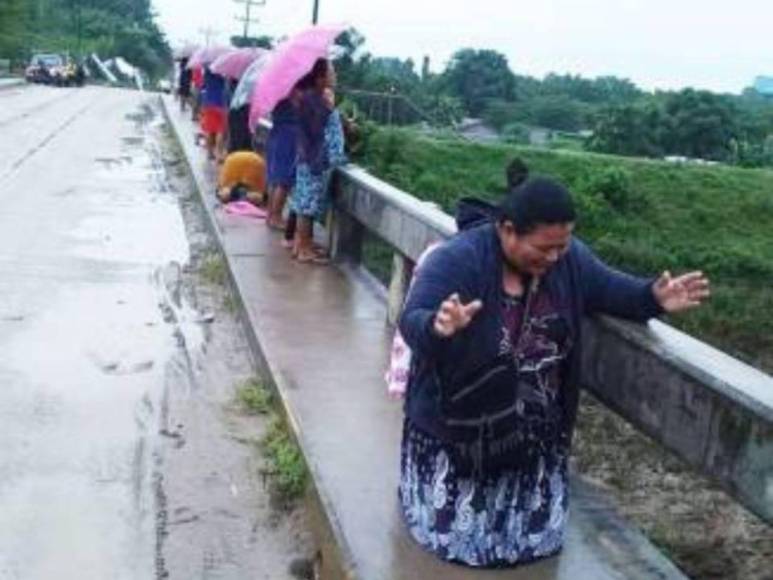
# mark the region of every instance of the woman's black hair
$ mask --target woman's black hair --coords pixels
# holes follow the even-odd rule
[[[315,63],[310,72],[300,79],[296,85],[299,90],[307,90],[315,87],[318,79],[327,75],[328,71],[328,59],[320,58]]]
[[[525,181],[529,175],[529,171],[528,167],[522,159],[516,157],[511,160],[506,169],[507,191],[511,192]]]
[[[517,234],[522,235],[528,234],[541,225],[565,224],[574,222],[576,218],[575,207],[570,193],[563,185],[551,179],[544,177],[534,177],[528,179],[506,194],[499,207],[499,222],[511,222]]]

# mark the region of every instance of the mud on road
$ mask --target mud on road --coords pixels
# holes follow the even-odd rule
[[[173,579],[212,578],[279,580],[310,577],[314,552],[303,505],[272,502],[269,484],[264,475],[266,464],[259,442],[268,427],[266,418],[246,414],[236,401],[237,388],[256,374],[247,341],[236,317],[233,298],[225,284],[203,273],[204,263],[220,256],[184,161],[156,106],[147,106],[136,120],[144,126],[162,183],[178,199],[191,252],[187,264],[170,263],[156,273],[164,319],[173,326],[179,349],[161,404],[159,432],[161,438],[153,480],[157,509],[156,577]]]

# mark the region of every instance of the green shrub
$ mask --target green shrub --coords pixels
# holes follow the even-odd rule
[[[202,262],[200,269],[201,276],[209,283],[213,285],[225,285],[227,278],[226,264],[224,258],[218,253],[212,253],[207,255]]]
[[[237,390],[237,399],[243,409],[249,413],[254,414],[267,414],[271,409],[273,401],[273,397],[271,393],[265,386],[260,378],[254,377],[244,382]]]
[[[273,415],[268,430],[261,443],[270,465],[269,475],[272,479],[272,489],[282,500],[289,501],[297,500],[304,494],[308,479],[308,474],[301,451],[289,435],[285,425],[279,416]]]

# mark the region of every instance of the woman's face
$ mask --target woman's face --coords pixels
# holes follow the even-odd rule
[[[512,269],[538,277],[545,275],[561,258],[569,249],[575,224],[570,222],[562,224],[540,225],[527,234],[519,235],[511,222],[506,221],[498,225],[498,230],[504,256],[507,263]]]

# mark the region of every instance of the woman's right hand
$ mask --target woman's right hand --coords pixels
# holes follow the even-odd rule
[[[445,338],[449,338],[465,328],[469,325],[475,315],[482,309],[483,305],[482,301],[477,299],[472,301],[465,305],[461,303],[458,293],[454,293],[443,302],[435,316],[433,326],[434,332],[439,336]]]

